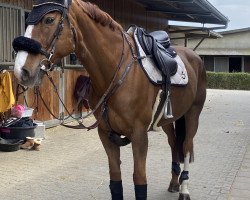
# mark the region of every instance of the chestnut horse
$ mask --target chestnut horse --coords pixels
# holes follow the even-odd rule
[[[39,1],[33,8],[24,38],[31,42],[29,47],[17,48],[18,52],[15,64],[14,73],[22,85],[33,86],[40,83],[44,73],[52,63],[56,63],[71,53],[75,53],[89,74],[92,83],[91,87],[90,102],[92,109],[96,108],[96,104],[100,103],[100,99],[105,99],[105,103],[108,110],[106,120],[102,117],[98,126],[98,133],[108,157],[110,173],[110,187],[112,200],[123,199],[123,194],[120,164],[120,147],[112,142],[109,138],[110,130],[128,138],[132,144],[134,167],[133,177],[136,200],[147,200],[146,160],[148,148],[148,139],[147,132],[152,119],[153,108],[158,93],[161,88],[152,84],[143,71],[134,53],[135,45],[133,37],[124,32],[123,28],[106,13],[94,5],[81,0],[63,1],[70,5],[59,5],[60,1]],[[171,193],[180,191],[179,199],[189,199],[188,180],[189,163],[193,161],[193,139],[197,131],[199,116],[202,110],[206,96],[206,73],[201,58],[191,50],[183,47],[174,47],[186,66],[190,82],[184,87],[170,86],[173,118],[167,119],[161,118],[157,125],[162,128],[167,135],[172,154],[172,178],[168,189]],[[99,107],[94,114],[97,119],[103,108]],[[181,174],[180,163],[184,163],[184,168]],[[38,17],[35,16],[37,9],[46,10],[42,12],[37,12]],[[54,5],[59,6],[49,10]],[[108,94],[108,98],[102,96]]]

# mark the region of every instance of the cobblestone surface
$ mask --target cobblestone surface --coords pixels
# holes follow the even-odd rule
[[[109,179],[107,158],[96,131],[86,131],[72,130],[61,127],[47,129],[46,138],[40,151],[30,151],[20,150],[16,152],[8,153],[0,152],[0,199],[9,200],[90,200],[105,200],[110,199],[109,188]],[[208,97],[200,121],[200,126],[195,141],[195,161],[190,167],[190,192],[192,200],[245,200],[250,199],[250,133],[250,108],[249,103],[250,91],[232,91],[208,90]],[[178,200],[178,194],[172,194],[167,192],[168,185],[170,180],[171,156],[170,149],[167,143],[167,137],[164,133],[149,132],[149,150],[147,162],[148,188],[148,200]],[[134,200],[134,195],[132,178],[133,170],[133,162],[131,145],[123,148],[121,152],[124,195],[124,200]]]
[[[237,174],[237,176],[232,187],[230,198],[230,200],[246,200],[250,199],[250,189],[249,191],[250,185],[250,143],[247,148],[247,152],[246,153],[242,164]],[[248,132],[250,132],[249,130]]]

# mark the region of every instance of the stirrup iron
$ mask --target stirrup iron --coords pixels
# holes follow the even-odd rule
[[[172,106],[170,98],[170,93],[168,90],[167,98],[165,102],[164,109],[164,118],[166,119],[173,118],[172,110]]]

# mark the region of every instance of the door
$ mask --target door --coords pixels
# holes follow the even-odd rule
[[[214,71],[217,72],[229,72],[229,58],[227,57],[215,57],[214,60]]]

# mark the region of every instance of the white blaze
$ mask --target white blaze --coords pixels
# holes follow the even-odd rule
[[[15,62],[14,71],[15,76],[20,80],[21,78],[22,67],[24,66],[28,56],[28,52],[23,51],[19,51],[17,54]],[[25,37],[30,38],[32,37],[32,33],[34,26],[35,25],[29,25],[26,30],[25,34],[24,35]]]

